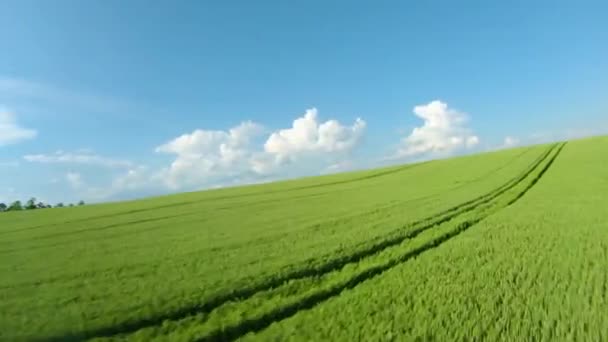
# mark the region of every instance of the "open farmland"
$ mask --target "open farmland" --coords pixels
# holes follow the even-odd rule
[[[380,169],[251,186],[175,195],[128,202],[25,212],[0,213],[0,339],[4,341],[153,340],[180,341],[253,340],[444,340],[482,338],[493,340],[553,339],[608,340],[607,284],[608,268],[608,138],[602,137]]]

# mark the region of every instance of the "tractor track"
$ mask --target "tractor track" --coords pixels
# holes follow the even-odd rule
[[[243,301],[258,293],[279,287],[289,281],[311,277],[318,277],[340,269],[349,264],[357,263],[386,249],[400,244],[407,239],[411,239],[431,228],[454,219],[479,207],[488,204],[519,184],[537,169],[551,154],[557,147],[557,151],[530,184],[513,200],[506,205],[510,205],[523,196],[542,176],[553,162],[565,144],[559,145],[553,144],[521,173],[494,190],[427,218],[407,225],[394,233],[387,234],[383,240],[375,241],[352,253],[320,263],[311,267],[293,270],[269,277],[258,283],[215,296],[204,303],[182,308],[173,312],[110,326],[93,329],[70,335],[58,336],[40,339],[40,341],[78,341],[89,338],[113,336],[132,333],[141,329],[159,325],[166,321],[175,321],[201,313],[208,313],[230,301]],[[253,320],[246,320],[235,326],[226,328],[201,339],[200,341],[232,340],[251,332],[260,331],[272,323],[290,317],[299,311],[313,307],[364,281],[372,278],[389,269],[441,244],[464,231],[481,220],[484,218],[462,222],[457,229],[407,253],[397,260],[384,265],[373,267],[354,277],[344,284],[315,294],[294,304],[279,308]],[[310,264],[309,261],[301,264]]]
[[[411,250],[397,258],[392,259],[381,265],[374,266],[356,275],[340,285],[319,291],[294,303],[277,308],[258,317],[242,321],[238,324],[216,330],[207,336],[194,340],[198,342],[232,341],[251,333],[259,332],[274,323],[282,321],[293,316],[301,311],[311,309],[318,305],[323,303],[347,290],[352,289],[364,282],[374,278],[402,263],[417,257],[423,253],[436,248],[482,221],[490,215],[489,213],[483,216],[468,219],[460,223],[452,230],[445,234],[435,238],[420,246]],[[565,145],[563,142],[557,149],[555,153],[525,188],[499,210],[509,207],[520,199],[538,182],[553,163]]]

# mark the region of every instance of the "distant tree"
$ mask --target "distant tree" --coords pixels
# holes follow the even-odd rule
[[[52,205],[51,204],[47,204],[46,207],[47,208],[52,208]]]
[[[47,208],[47,205],[45,203],[41,202],[40,202],[36,205],[37,209],[42,209]]]
[[[7,209],[7,205],[4,203],[0,203],[0,212],[8,210]]]
[[[32,197],[26,202],[25,209],[28,210],[37,209],[36,202],[36,198]]]
[[[21,201],[18,200],[14,202],[8,207],[7,211],[14,211],[23,210],[23,205],[22,207]]]
[[[65,207],[63,206],[65,205],[61,202],[59,203],[58,203],[54,206],[57,208]]]
[[[74,205],[75,204],[71,203],[67,206],[72,207],[74,207]]]
[[[86,204],[85,203],[83,200],[81,200],[78,202],[78,206],[82,206]]]

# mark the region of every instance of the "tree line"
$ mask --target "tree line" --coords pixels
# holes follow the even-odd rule
[[[53,205],[37,201],[36,198],[31,198],[24,203],[18,200],[13,202],[9,205],[0,202],[0,212],[11,211],[31,210],[40,209],[52,208],[71,207],[76,206],[72,203],[65,204],[61,202],[53,206]],[[81,199],[76,205],[81,206],[86,204]]]

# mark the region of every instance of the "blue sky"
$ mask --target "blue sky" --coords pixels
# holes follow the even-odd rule
[[[49,202],[85,200],[95,202],[316,174],[418,160],[608,132],[608,3],[604,1],[458,1],[304,1],[215,1],[16,1],[0,3],[0,202],[35,197]]]

